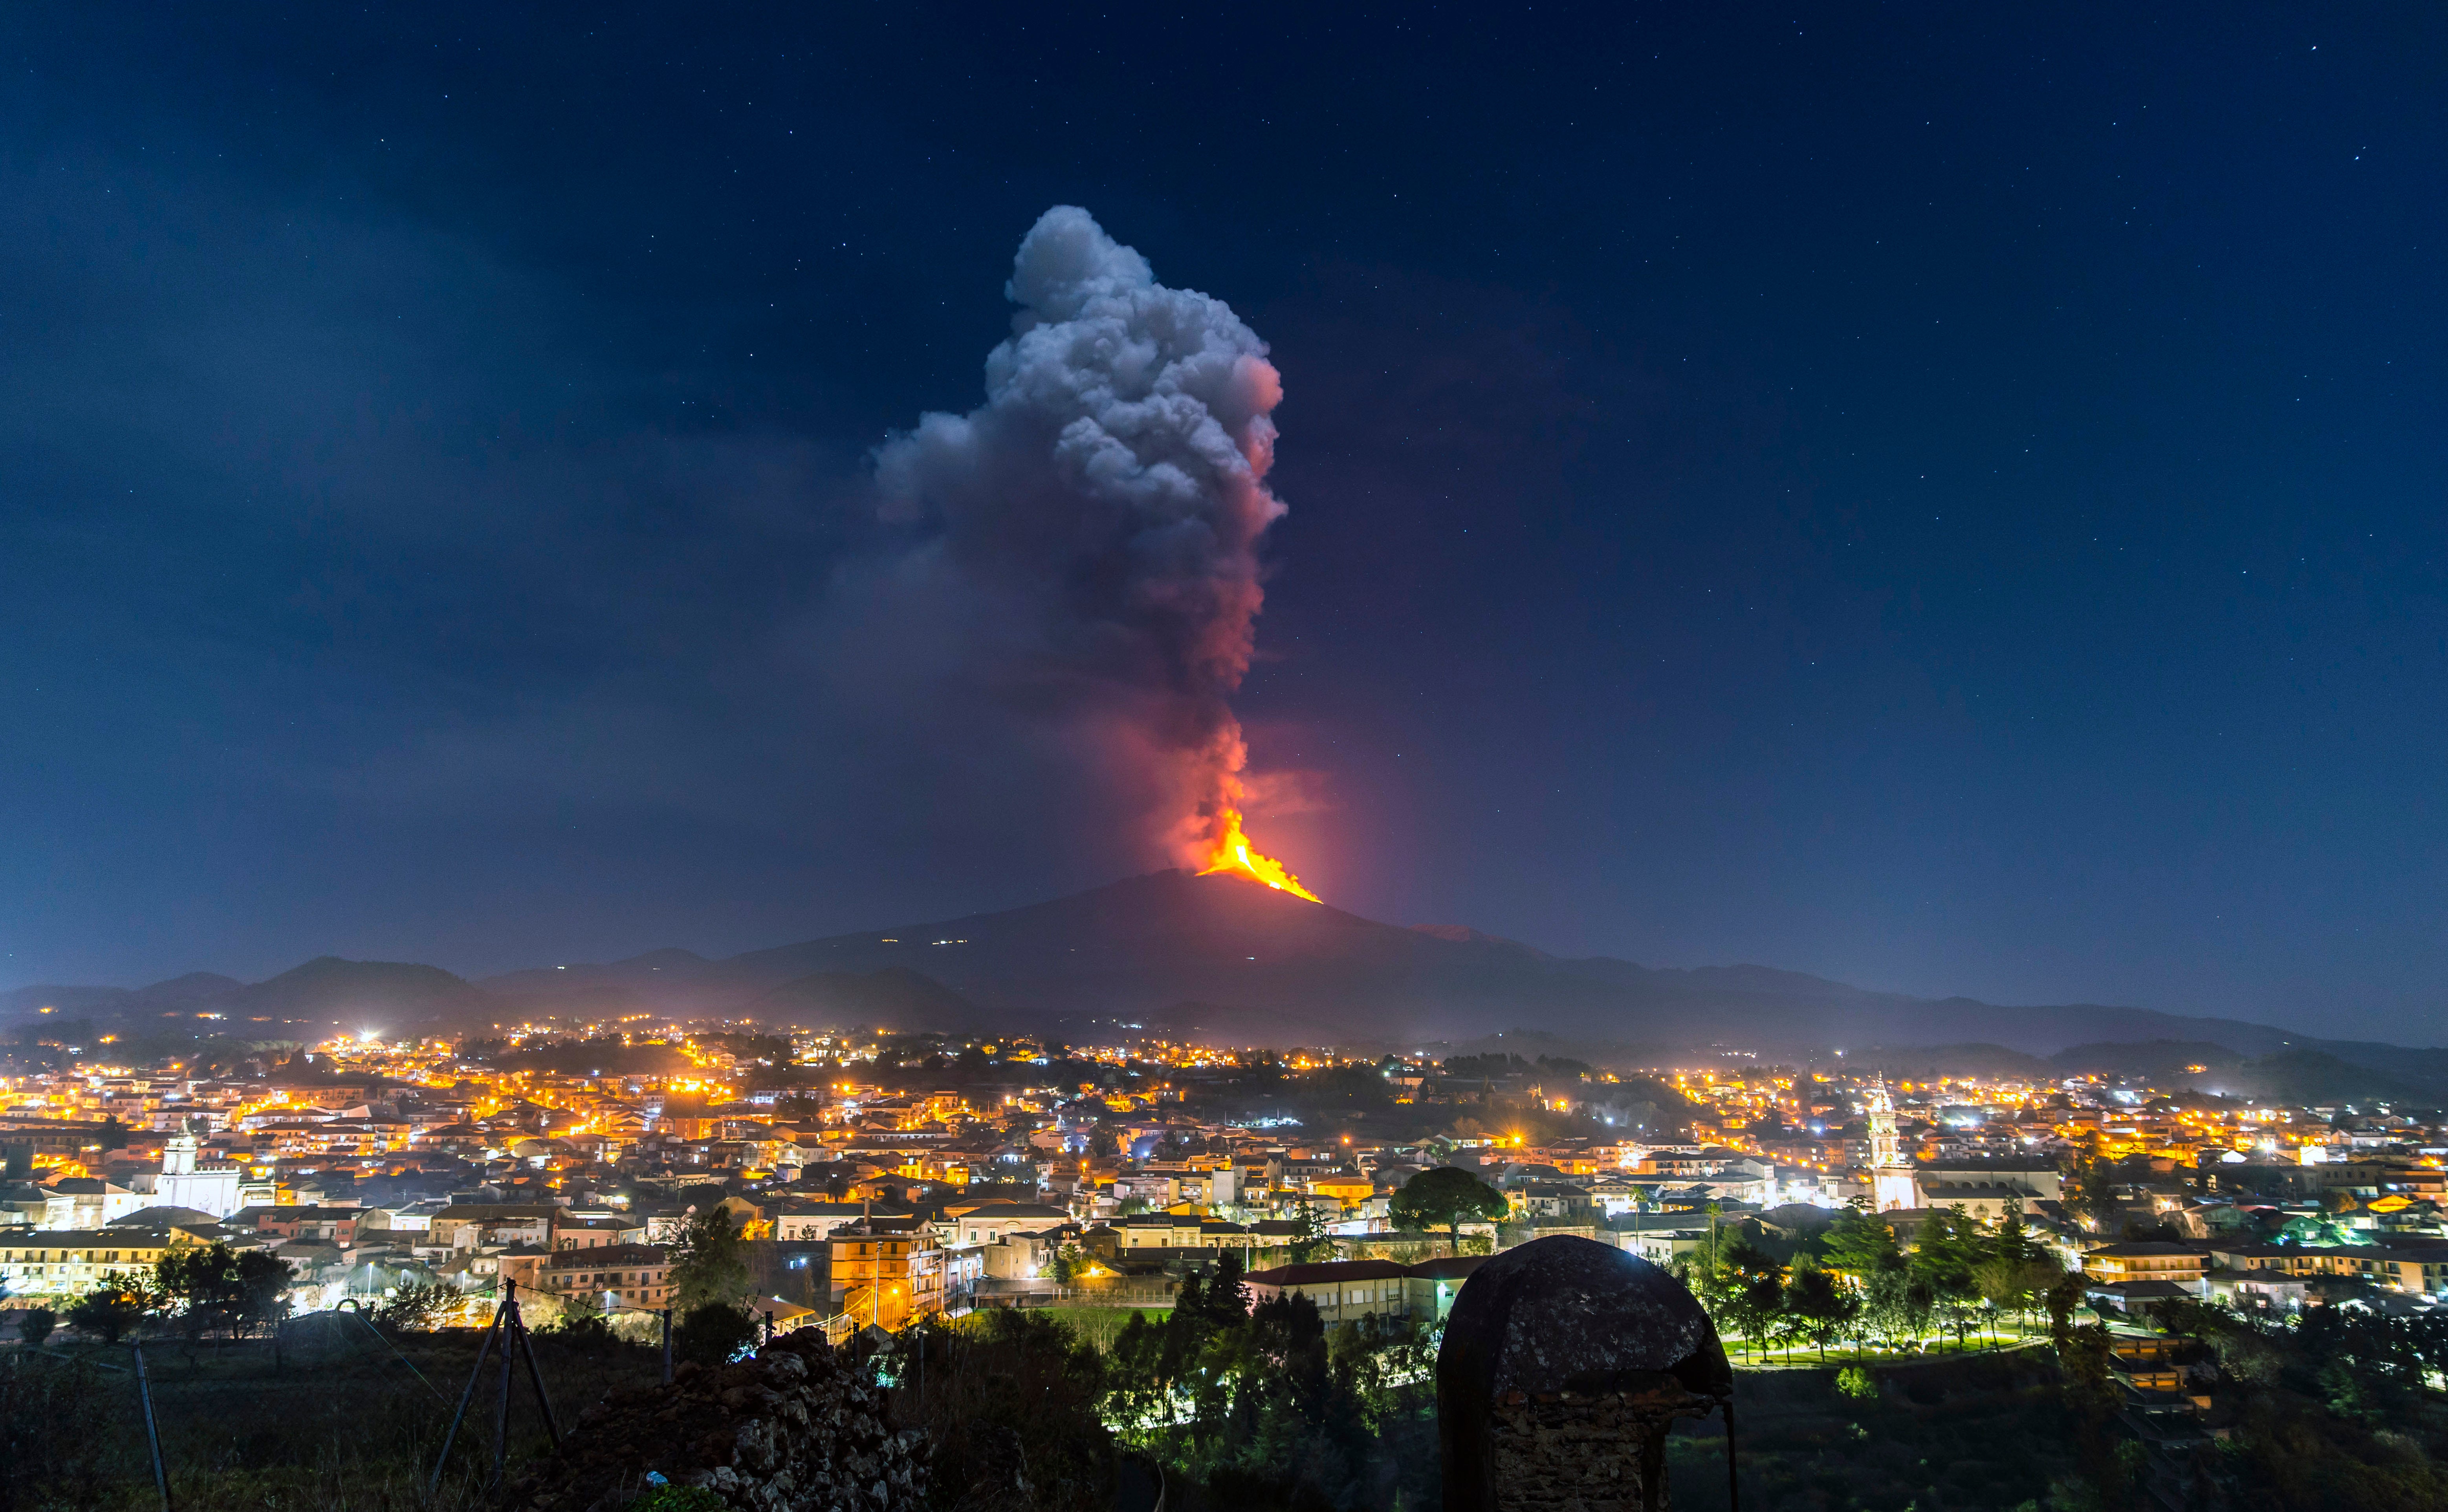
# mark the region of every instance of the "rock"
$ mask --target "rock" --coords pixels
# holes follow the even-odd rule
[[[658,1471],[672,1483],[703,1487],[734,1507],[764,1512],[918,1512],[926,1491],[923,1435],[890,1427],[884,1391],[836,1357],[815,1330],[779,1335],[749,1360],[708,1369],[683,1364],[673,1384],[615,1393],[583,1414],[553,1459],[508,1488],[507,1505],[529,1512],[613,1512]]]
[[[1662,1270],[1614,1247],[1573,1236],[1553,1236],[1496,1255],[1471,1275],[1447,1318],[1436,1370],[1445,1512],[1635,1512],[1665,1505],[1664,1438],[1673,1418],[1706,1416],[1731,1402],[1731,1372],[1712,1325],[1686,1287]]]

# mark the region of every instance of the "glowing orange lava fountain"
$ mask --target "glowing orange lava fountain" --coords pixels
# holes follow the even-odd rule
[[[1280,862],[1255,852],[1242,829],[1242,816],[1236,807],[1224,808],[1199,874],[1234,873],[1314,903],[1323,901],[1301,885]]]

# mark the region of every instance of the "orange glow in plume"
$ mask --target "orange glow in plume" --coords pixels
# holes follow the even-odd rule
[[[1242,828],[1242,817],[1237,808],[1227,806],[1222,812],[1215,834],[1198,874],[1234,873],[1314,903],[1323,901],[1300,884],[1281,863],[1254,852]]]

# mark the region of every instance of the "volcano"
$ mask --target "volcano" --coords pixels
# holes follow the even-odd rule
[[[2260,1057],[2263,1081],[2363,1087],[2363,1095],[2448,1092],[2448,1051],[2325,1040],[2268,1024],[2094,1004],[2016,1006],[1871,991],[1810,975],[1752,966],[1664,969],[1604,957],[1571,959],[1460,926],[1402,927],[1365,918],[1234,871],[1152,873],[1030,907],[840,935],[717,960],[672,947],[601,965],[572,964],[466,982],[431,967],[321,959],[254,986],[199,974],[147,988],[29,987],[0,995],[0,1013],[18,1025],[164,1027],[185,1021],[191,1032],[297,1037],[310,1025],[376,1024],[391,1032],[477,1029],[551,1015],[570,1024],[636,1014],[753,1019],[768,1024],[1048,1034],[1077,1043],[1121,1038],[1121,1027],[1220,1044],[1411,1047],[1526,1034],[1549,1036],[1573,1052],[1641,1061],[1719,1054],[1789,1060],[1843,1049],[1901,1070],[2007,1064],[2031,1072],[2045,1056],[2061,1071],[2113,1070],[2133,1060],[2203,1064],[2214,1084],[2242,1085],[2235,1062]]]
[[[479,986],[530,1013],[615,994],[649,1010],[949,1030],[1039,1028],[1079,1041],[1119,1023],[1220,1043],[1375,1043],[1391,1046],[1533,1030],[1581,1044],[1672,1053],[1712,1049],[1783,1056],[1851,1047],[1987,1044],[2038,1057],[2087,1044],[2204,1040],[2248,1057],[2310,1047],[2403,1071],[2406,1056],[2438,1056],[2448,1074],[2448,1053],[2343,1044],[2268,1025],[2096,1004],[2005,1007],[1963,998],[1931,999],[1868,990],[1805,974],[1751,966],[1665,969],[1607,958],[1569,959],[1463,927],[1383,924],[1232,874],[1169,871],[1029,907],[824,938],[713,962],[676,950],[602,966],[514,973]]]

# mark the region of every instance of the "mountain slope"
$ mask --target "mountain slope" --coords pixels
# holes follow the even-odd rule
[[[819,939],[672,969],[654,957],[488,980],[487,989],[522,1002],[526,990],[617,983],[672,1011],[763,1012],[780,1007],[784,984],[898,970],[944,988],[930,1027],[959,1027],[970,1004],[994,1023],[1118,1018],[1197,1028],[1205,1037],[1281,1043],[1291,1033],[1343,1041],[1474,1037],[1500,1026],[1562,1033],[1589,1043],[1680,1051],[1717,1045],[1782,1054],[1856,1045],[1941,1045],[1977,1040],[2038,1057],[2090,1042],[2202,1041],[2224,1045],[2237,1060],[2310,1047],[2371,1069],[2402,1073],[2409,1055],[2448,1082],[2448,1053],[2342,1044],[2270,1025],[2099,1004],[2002,1007],[1964,998],[1931,999],[1875,992],[1801,973],[1751,966],[1663,969],[1608,958],[1567,960],[1459,926],[1401,928],[1225,876],[1202,877],[1160,871],[1026,908]]]
[[[1833,1050],[1980,1044],[1999,1054],[2045,1057],[2073,1048],[2177,1041],[2189,1062],[2225,1065],[2307,1053],[2392,1086],[2448,1087],[2448,1051],[2324,1040],[2273,1025],[2101,1005],[2016,1006],[1871,991],[1801,973],[1752,966],[1663,968],[1606,958],[1569,960],[1463,927],[1397,928],[1228,876],[1146,875],[1022,909],[818,939],[718,960],[668,948],[604,964],[564,964],[469,983],[433,967],[322,958],[253,986],[199,975],[142,988],[25,987],[0,1001],[19,1024],[44,1005],[67,1013],[152,1017],[206,1002],[241,1034],[251,1022],[289,1035],[341,1028],[483,1027],[548,1013],[575,1023],[641,1012],[902,1028],[1032,1027],[1084,1040],[1099,1021],[1166,1026],[1222,1043],[1416,1043],[1531,1029],[1627,1052],[1741,1051],[1781,1057]],[[2294,1072],[2295,1080],[2343,1084],[2321,1062]]]
[[[905,967],[888,967],[872,972],[824,971],[792,980],[750,1001],[749,1016],[771,1023],[875,1026],[901,1031],[985,1029],[992,1026],[991,1017],[941,983]]]
[[[247,1022],[259,1017],[309,1026],[308,1033],[337,1026],[353,1033],[362,1027],[395,1031],[407,1025],[492,1010],[492,1001],[466,981],[438,967],[406,963],[356,962],[330,956],[318,958],[268,980],[239,988],[215,1001],[215,1006],[234,1021]]]

